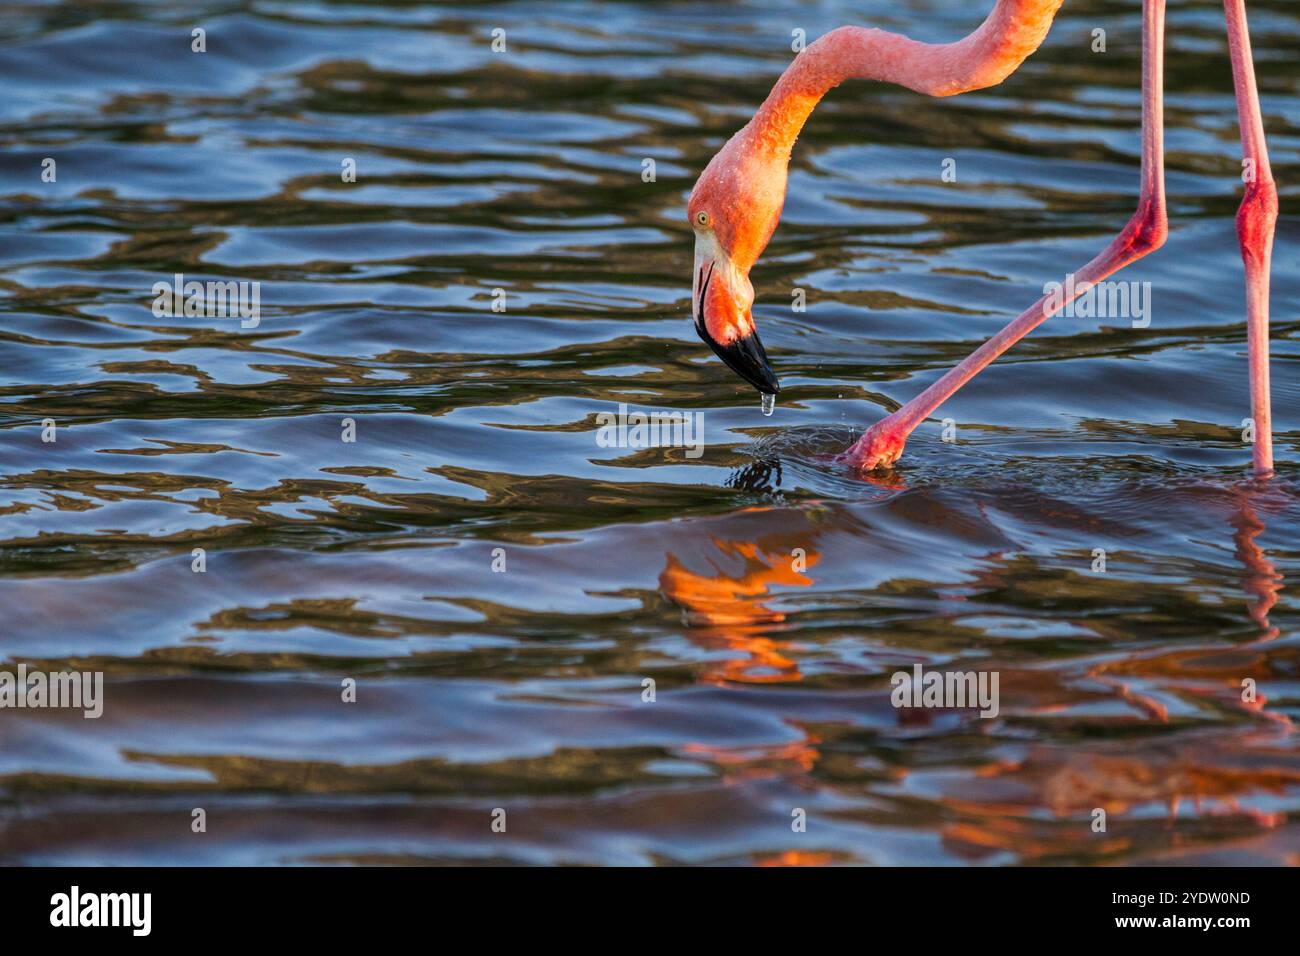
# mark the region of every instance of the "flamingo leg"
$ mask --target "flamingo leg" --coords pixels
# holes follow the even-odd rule
[[[901,455],[907,437],[951,395],[1030,331],[1101,280],[1163,245],[1168,233],[1164,186],[1163,114],[1163,44],[1165,0],[1144,0],[1143,31],[1142,118],[1142,150],[1140,192],[1137,210],[1116,238],[1100,253],[1074,274],[1073,296],[1069,296],[1070,284],[1064,283],[1065,294],[1046,295],[912,400],[870,428],[840,459],[864,472],[890,465]]]
[[[1277,191],[1269,163],[1248,33],[1244,0],[1224,0],[1244,162],[1245,193],[1237,217],[1237,230],[1245,269],[1250,387],[1255,439],[1253,450],[1254,472],[1265,476],[1273,470],[1269,364],[1269,279],[1274,229],[1278,211]]]

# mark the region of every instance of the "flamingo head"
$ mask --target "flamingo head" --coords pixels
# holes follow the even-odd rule
[[[774,394],[781,390],[756,329],[751,311],[754,295],[748,274],[776,228],[785,197],[786,164],[762,150],[754,150],[744,129],[715,156],[697,181],[688,204],[688,218],[696,237],[693,276],[693,317],[697,333],[733,372],[764,394]]]

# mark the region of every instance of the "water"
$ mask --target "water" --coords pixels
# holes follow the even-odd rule
[[[754,275],[757,323],[784,389],[782,415],[770,420],[692,331],[686,192],[717,147],[751,114],[788,60],[791,32],[867,22],[937,41],[966,33],[979,17],[960,2],[344,4],[269,1],[202,5],[41,3],[10,7],[0,30],[2,369],[0,659],[34,668],[103,670],[107,706],[98,721],[54,709],[0,713],[0,859],[7,863],[1295,863],[1300,857],[1298,498],[1297,196],[1300,179],[1300,16],[1288,0],[1255,0],[1249,8],[1281,201],[1273,290],[1277,479],[1250,481],[1241,266],[1232,223],[1242,183],[1220,5],[1172,1],[1168,41],[1170,241],[1121,277],[1150,284],[1150,326],[1112,318],[1054,318],[985,372],[916,433],[894,471],[860,482],[831,460],[865,427],[907,400],[1106,242],[1133,209],[1137,175],[1139,4],[1070,0],[1044,49],[1000,89],[941,101],[857,82],[833,92],[800,138],[784,221]],[[890,677],[915,666],[999,674],[1000,715],[893,708]],[[188,279],[260,282],[261,321],[152,314],[154,282]],[[597,446],[597,416],[618,407],[703,414],[703,450]],[[193,26],[207,28],[207,53],[189,52]],[[57,159],[57,182],[40,181],[42,158]]]

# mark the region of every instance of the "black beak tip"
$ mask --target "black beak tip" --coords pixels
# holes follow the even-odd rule
[[[762,394],[778,395],[781,390],[780,384],[771,366],[763,346],[756,331],[741,337],[727,345],[722,345],[713,340],[701,326],[697,326],[700,336],[734,373],[753,386]]]

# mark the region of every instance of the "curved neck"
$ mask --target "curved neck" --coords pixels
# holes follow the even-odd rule
[[[889,82],[934,96],[946,96],[999,84],[1036,50],[1045,37],[1062,0],[997,0],[996,6],[979,28],[959,41],[946,44],[925,43],[882,30],[843,26],[818,39],[795,57],[750,123],[755,144],[787,157],[806,120],[823,96],[846,79],[858,78]]]

